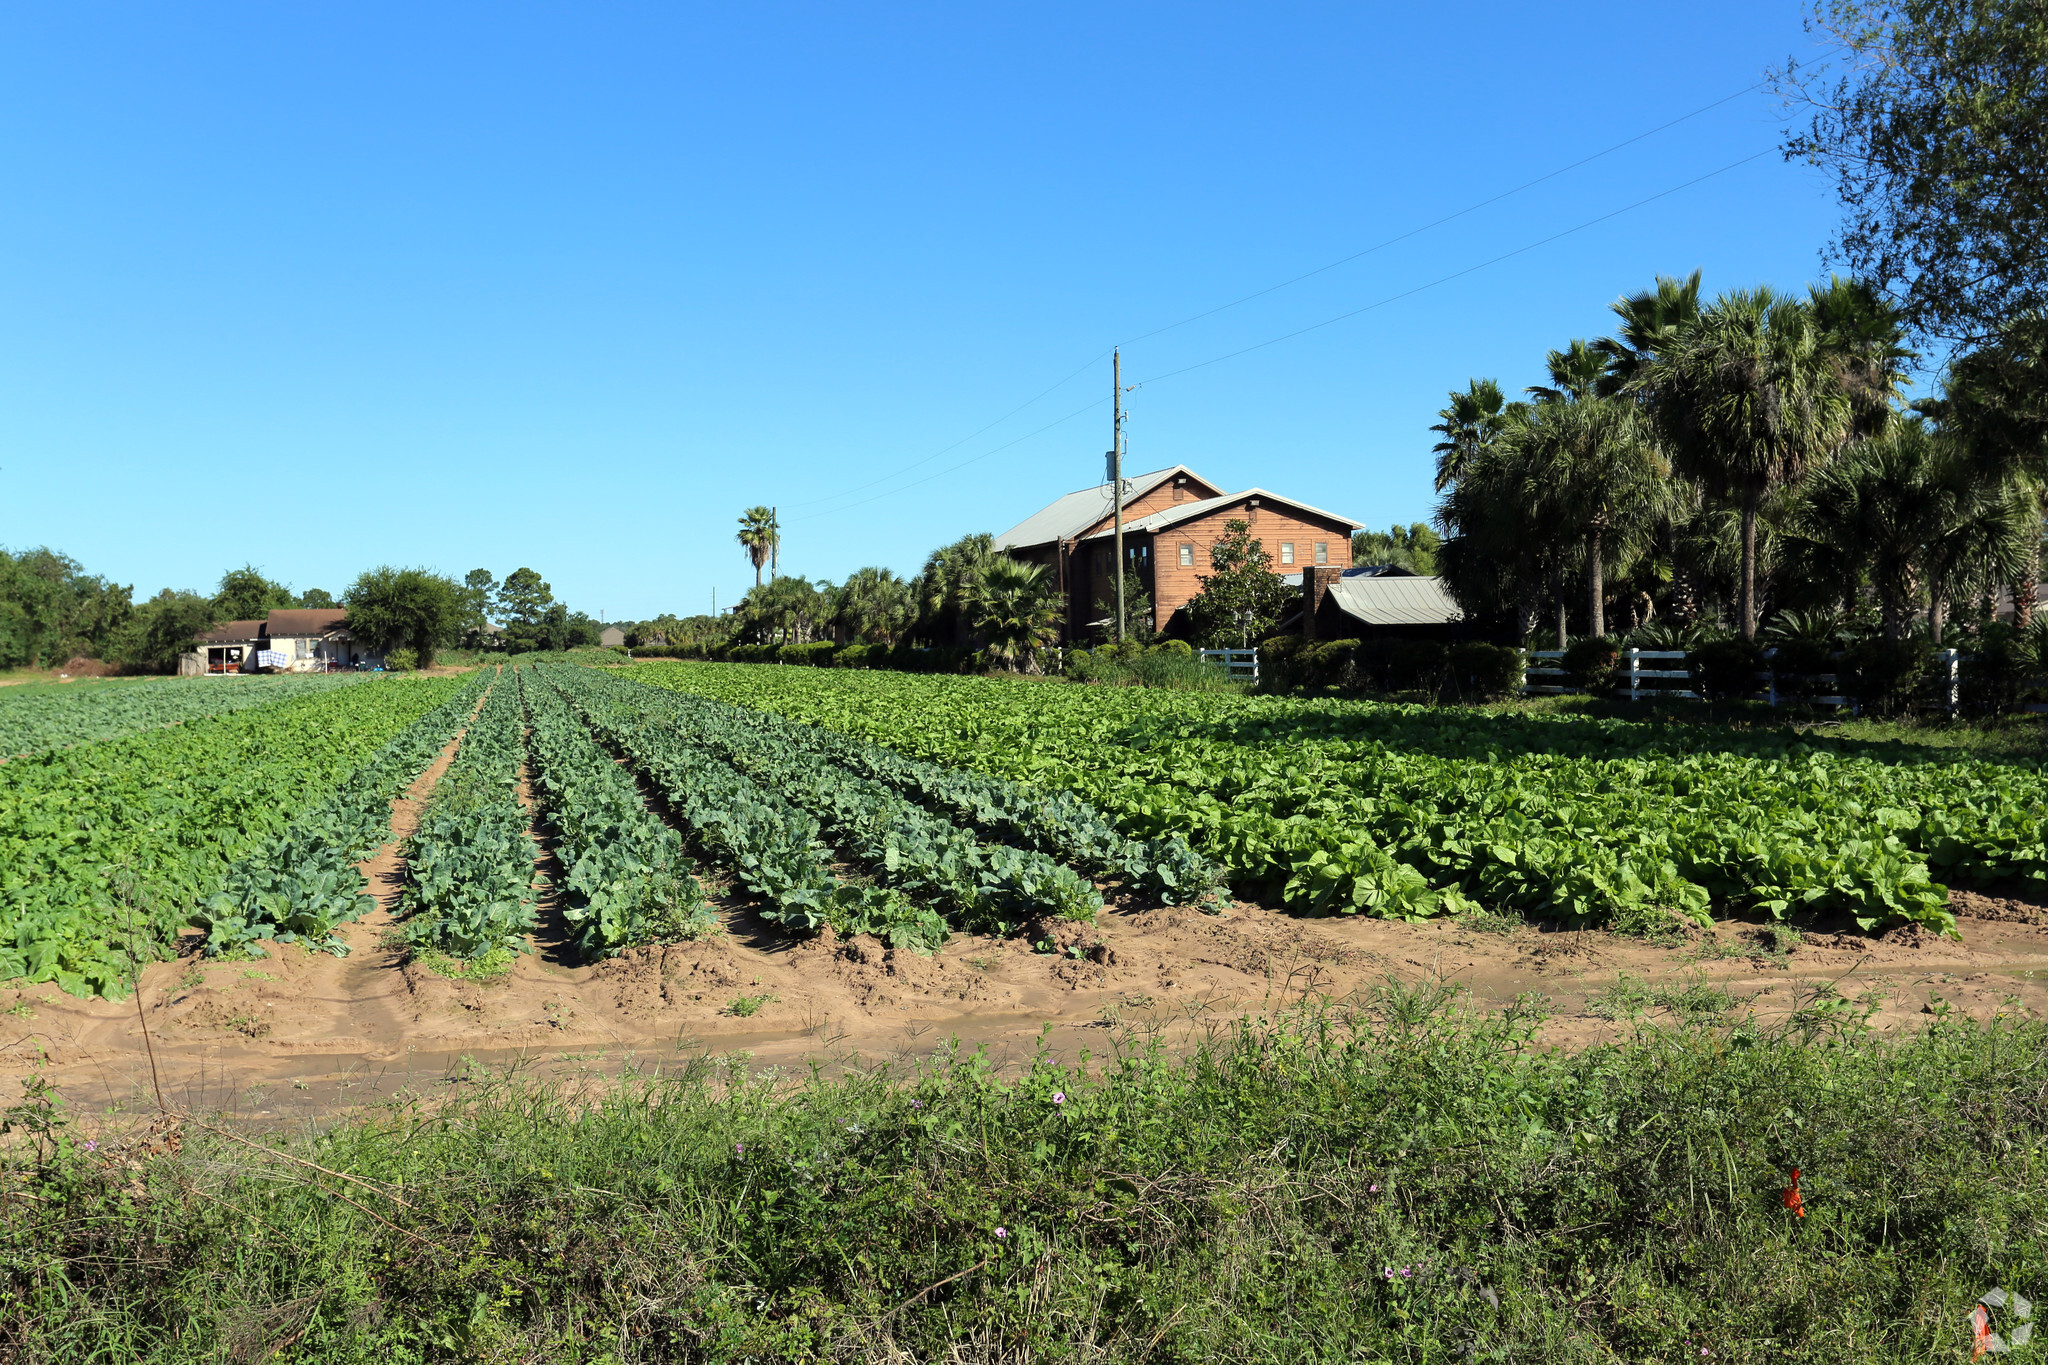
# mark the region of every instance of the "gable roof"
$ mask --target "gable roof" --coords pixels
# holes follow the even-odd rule
[[[258,620],[242,620],[221,623],[199,637],[199,643],[206,645],[217,645],[255,642],[262,635],[265,622]]]
[[[1244,491],[1175,506],[1125,523],[1126,534],[1134,531],[1157,533],[1180,523],[1224,509],[1253,497],[1325,518],[1349,526],[1353,531],[1365,528],[1363,523],[1260,488],[1253,488]],[[1114,532],[1102,532],[1087,539],[1094,539]]]
[[[994,539],[995,549],[1002,550],[1024,548],[1072,538],[1114,513],[1113,485],[1105,483],[1066,494]],[[1181,464],[1144,474],[1126,477],[1125,503],[1145,495],[1174,475],[1183,474],[1200,480],[1200,476]]]
[[[264,632],[273,637],[320,637],[346,628],[346,612],[343,607],[300,609],[274,609],[269,613]]]
[[[1327,588],[1327,598],[1346,614],[1373,626],[1442,625],[1463,620],[1463,613],[1437,577],[1358,576],[1337,578]]]

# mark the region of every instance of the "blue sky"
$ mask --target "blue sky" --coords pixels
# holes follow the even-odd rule
[[[1704,268],[1708,289],[1811,281],[1837,214],[1826,182],[1771,152],[1785,131],[1775,102],[1757,89],[1498,202],[1246,303],[1169,326],[1399,236],[1744,90],[1776,61],[1814,53],[1793,0],[1715,4],[1070,6],[260,4],[10,6],[0,28],[0,545],[56,547],[143,592],[211,583],[245,559],[295,586],[334,590],[376,562],[540,570],[572,605],[622,619],[731,603],[753,578],[733,533],[742,506],[781,506],[785,571],[835,579],[870,562],[911,573],[938,542],[1007,526],[1058,494],[1099,480],[1108,437],[1108,348],[1124,341],[1133,469],[1183,462],[1230,487],[1261,485],[1378,525],[1428,516],[1433,413],[1471,375],[1536,383],[1545,349],[1606,328],[1608,302],[1662,274]],[[1212,364],[1204,362],[1390,298],[1345,320]],[[1490,265],[1484,263],[1660,194],[1651,202]]]

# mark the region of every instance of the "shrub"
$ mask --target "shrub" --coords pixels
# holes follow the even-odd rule
[[[1192,647],[1187,641],[1179,639],[1168,639],[1156,645],[1152,646],[1149,652],[1155,654],[1169,654],[1185,656],[1191,656],[1194,652]]]
[[[1279,635],[1258,642],[1260,669],[1259,690],[1269,692],[1286,692],[1302,686],[1303,672],[1299,661],[1306,644],[1302,637],[1295,635]]]
[[[1798,701],[1816,696],[1829,695],[1838,684],[1830,685],[1824,678],[1837,672],[1833,646],[1818,639],[1791,639],[1777,645],[1769,664],[1774,674],[1775,687],[1780,698]]]
[[[2002,715],[2016,709],[2037,667],[2036,640],[2009,625],[1993,623],[1984,627],[1961,666],[1961,703],[1971,714]]]
[[[1518,650],[1484,642],[1472,641],[1457,644],[1447,651],[1446,667],[1450,685],[1462,700],[1469,702],[1498,700],[1512,695],[1519,687],[1522,678],[1523,660]]]
[[[1841,671],[1844,694],[1854,700],[1863,711],[1879,716],[1895,716],[1909,711],[1930,675],[1934,648],[1926,640],[1890,640],[1879,637],[1851,646],[1843,655]]]
[[[1354,639],[1317,642],[1307,646],[1295,657],[1301,680],[1298,686],[1311,689],[1346,686],[1355,683],[1355,660],[1361,641]]]
[[[1571,683],[1590,692],[1604,692],[1613,685],[1619,656],[1619,648],[1614,641],[1606,637],[1588,637],[1572,642],[1564,654],[1561,665]]]
[[[1387,692],[1423,691],[1434,701],[1449,685],[1449,650],[1441,642],[1383,637],[1365,641],[1356,652],[1356,666],[1360,681],[1370,689]]]
[[[399,672],[413,671],[419,667],[417,652],[410,648],[397,648],[388,651],[385,657],[385,665],[387,670]]]
[[[1693,650],[1690,662],[1691,671],[1703,698],[1716,701],[1745,699],[1758,690],[1760,684],[1754,675],[1763,669],[1765,663],[1761,647],[1754,642],[1739,637],[1706,643]]]
[[[878,651],[886,653],[886,646],[873,646],[863,643],[852,643],[840,649],[832,661],[835,666],[846,668],[863,667],[867,665],[871,653]]]

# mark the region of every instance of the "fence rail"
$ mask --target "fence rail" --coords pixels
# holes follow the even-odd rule
[[[1643,687],[1643,680],[1692,680],[1693,674],[1685,667],[1674,669],[1642,666],[1647,661],[1687,660],[1687,651],[1658,651],[1630,648],[1619,651],[1620,661],[1626,667],[1627,687],[1616,692],[1632,701],[1647,698],[1700,699],[1698,691],[1687,688]],[[1529,651],[1520,691],[1525,694],[1561,694],[1585,691],[1566,682],[1568,671],[1554,664],[1536,665],[1535,660],[1562,661],[1565,650]],[[1936,652],[1937,678],[1943,686],[1944,709],[1952,715],[1960,706],[1960,664],[1963,657],[1959,650],[1947,649]],[[1763,685],[1746,697],[1776,706],[1781,703],[1777,672],[1768,668],[1753,673],[1753,680]],[[1854,703],[1847,696],[1832,694],[1805,698],[1812,703],[1853,708]],[[1839,677],[1835,672],[1799,675],[1839,686]],[[1539,676],[1559,679],[1557,683],[1531,683],[1529,678]],[[1764,650],[1767,662],[1775,657],[1776,649]],[[2028,711],[2048,709],[2029,704]]]
[[[1246,679],[1256,684],[1259,680],[1259,651],[1255,648],[1244,649],[1199,650],[1199,656],[1206,661],[1220,664],[1231,678]]]

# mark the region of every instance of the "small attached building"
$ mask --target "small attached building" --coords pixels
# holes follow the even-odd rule
[[[1303,610],[1299,623],[1305,640],[1395,638],[1428,639],[1449,642],[1460,635],[1464,614],[1438,578],[1419,576],[1405,569],[1378,566],[1345,570],[1311,567],[1303,573]]]

